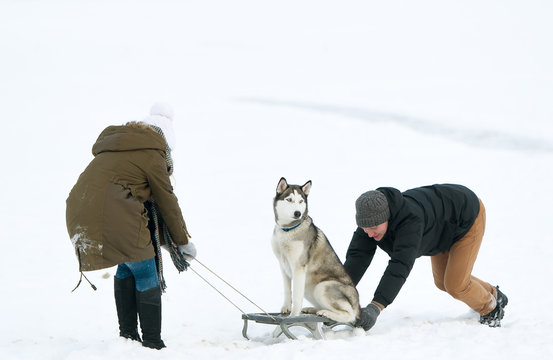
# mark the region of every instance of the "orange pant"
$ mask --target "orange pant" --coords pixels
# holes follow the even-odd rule
[[[472,309],[482,315],[490,313],[496,306],[496,288],[485,282],[471,275],[476,258],[481,244],[485,229],[486,216],[484,205],[480,199],[480,209],[477,217],[473,225],[467,233],[461,239],[454,243],[448,252],[435,255],[431,257],[432,269],[435,283],[438,288],[448,293],[455,298],[466,303]]]

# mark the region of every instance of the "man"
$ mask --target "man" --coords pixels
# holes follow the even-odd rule
[[[402,193],[395,188],[385,187],[363,193],[356,201],[356,222],[358,226],[349,245],[344,265],[356,286],[373,259],[377,246],[386,252],[391,258],[376,290],[372,302],[364,308],[357,324],[367,330],[373,327],[381,311],[393,302],[407,278],[416,259],[421,256],[431,256],[433,276],[436,286],[467,305],[480,314],[480,323],[495,327],[499,327],[508,299],[498,288],[471,275],[472,270],[482,241],[485,227],[485,208],[479,198],[469,189],[460,185],[443,184],[415,188]]]

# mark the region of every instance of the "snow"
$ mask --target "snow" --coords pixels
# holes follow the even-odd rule
[[[6,1],[0,2],[0,101],[5,135],[0,145],[4,204],[1,208],[2,230],[0,359],[250,359],[365,358],[383,359],[549,358],[553,356],[552,278],[553,238],[551,231],[553,136],[552,3],[548,1],[415,1],[208,1]],[[85,281],[71,294],[79,278],[78,265],[65,226],[65,198],[91,157],[91,146],[104,126],[143,119],[156,101],[171,103],[175,112],[175,190],[198,251],[198,259],[267,311],[279,311],[283,295],[278,264],[269,246],[273,225],[272,198],[280,176],[297,185],[313,180],[309,206],[314,222],[325,232],[342,261],[354,228],[354,201],[360,193],[383,185],[402,189],[440,182],[462,183],[477,192],[487,208],[487,230],[473,274],[500,287],[510,297],[501,329],[479,325],[477,314],[433,286],[429,258],[420,258],[396,301],[383,312],[370,332],[341,330],[318,342],[302,332],[298,341],[272,338],[270,325],[250,324],[251,342],[241,338],[241,313],[191,271],[179,274],[165,255],[166,293],[163,297],[163,336],[168,348],[155,352],[118,337],[113,291],[115,267],[86,274],[99,289],[95,293]],[[387,262],[387,256],[380,250],[359,286],[362,304],[369,302]],[[195,262],[193,267],[246,312],[260,312]]]

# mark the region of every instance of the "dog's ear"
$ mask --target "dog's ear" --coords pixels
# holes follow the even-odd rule
[[[283,177],[282,177],[279,182],[277,186],[276,191],[277,195],[279,195],[283,193],[288,187],[288,184],[285,178]]]
[[[306,196],[308,196],[311,188],[312,184],[311,180],[309,180],[302,186],[302,190]]]

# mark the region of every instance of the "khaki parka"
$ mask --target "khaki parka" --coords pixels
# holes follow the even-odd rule
[[[130,123],[124,126],[109,126],[101,133],[92,149],[94,158],[78,179],[67,200],[66,216],[67,228],[78,258],[80,271],[98,270],[126,262],[147,260],[155,255],[148,228],[148,215],[143,203],[153,197],[158,205],[162,216],[176,245],[188,244],[189,235],[168,174],[166,158],[166,143],[163,137],[148,126],[141,123]]]

